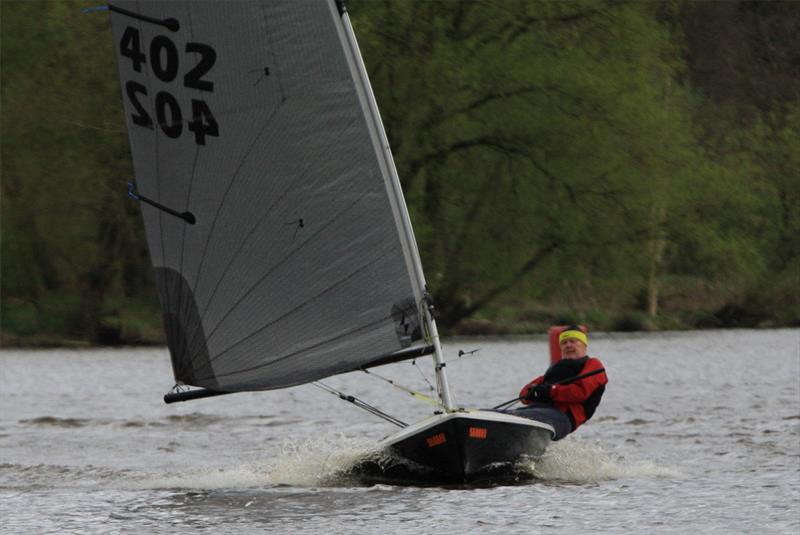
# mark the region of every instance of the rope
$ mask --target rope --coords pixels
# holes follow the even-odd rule
[[[427,377],[418,365],[416,365],[416,358],[411,361],[412,366],[414,366],[418,371],[421,376],[432,392],[436,392],[436,387],[429,381]]]

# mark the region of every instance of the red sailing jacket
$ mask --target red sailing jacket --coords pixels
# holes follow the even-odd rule
[[[567,414],[571,421],[573,431],[589,419],[594,413],[601,399],[608,381],[606,373],[604,372],[564,385],[553,385],[550,394],[554,406]],[[523,404],[529,404],[533,402],[525,398],[528,388],[545,382],[552,383],[599,369],[604,367],[599,359],[587,356],[580,359],[562,359],[550,366],[544,375],[536,378],[522,388],[520,395]]]

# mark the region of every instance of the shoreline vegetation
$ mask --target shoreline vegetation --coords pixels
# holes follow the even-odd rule
[[[693,309],[673,310],[652,318],[640,310],[623,310],[611,313],[595,310],[573,311],[554,307],[550,308],[535,305],[526,307],[518,304],[493,310],[493,315],[486,314],[464,319],[454,325],[441,329],[442,337],[545,335],[550,326],[575,323],[584,324],[593,332],[641,332],[680,331],[702,329],[755,328],[759,329],[800,327],[797,316],[782,319],[750,310],[725,306],[716,310]],[[130,346],[166,346],[159,306],[153,305],[137,312],[123,311],[116,315],[104,317],[92,333],[68,332],[52,329],[62,323],[58,316],[50,318],[51,330],[44,329],[36,323],[42,318],[47,322],[47,314],[37,315],[22,303],[5,302],[3,306],[4,325],[13,324],[14,328],[4,327],[0,334],[0,349],[23,348],[76,348]],[[14,319],[8,318],[9,313]]]
[[[584,323],[594,332],[800,326],[800,18],[800,2],[733,0],[728,2],[583,0],[579,2],[503,1],[347,0],[347,4],[390,143],[443,335],[541,334],[552,324]],[[133,171],[113,40],[108,13],[81,11],[97,4],[88,0],[0,1],[0,215],[0,346],[10,347],[164,344],[164,330],[139,206],[126,195]],[[216,117],[224,133],[226,116]]]

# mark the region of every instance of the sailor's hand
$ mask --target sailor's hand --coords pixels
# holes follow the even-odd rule
[[[552,387],[552,385],[544,383],[528,388],[528,393],[526,397],[528,400],[536,402],[545,403],[550,402],[551,398],[550,394]]]

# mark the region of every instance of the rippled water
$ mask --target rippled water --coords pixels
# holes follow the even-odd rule
[[[611,382],[593,420],[551,447],[541,461],[529,467],[536,479],[524,483],[486,488],[426,488],[359,485],[339,473],[395,427],[309,385],[275,392],[239,394],[166,406],[160,398],[171,386],[169,360],[165,349],[1,351],[2,399],[0,406],[0,530],[4,533],[395,533],[552,533],[556,532],[657,533],[800,533],[800,329],[593,335],[589,353],[604,360]],[[490,407],[513,397],[521,385],[547,367],[546,339],[450,339],[445,346],[449,375],[462,406]],[[327,383],[370,402],[408,422],[423,418],[431,409],[374,378],[359,372],[329,379]],[[412,388],[426,389],[433,378],[427,358],[415,365],[401,363],[381,368],[380,373]],[[481,349],[472,357],[456,358],[458,350]]]

